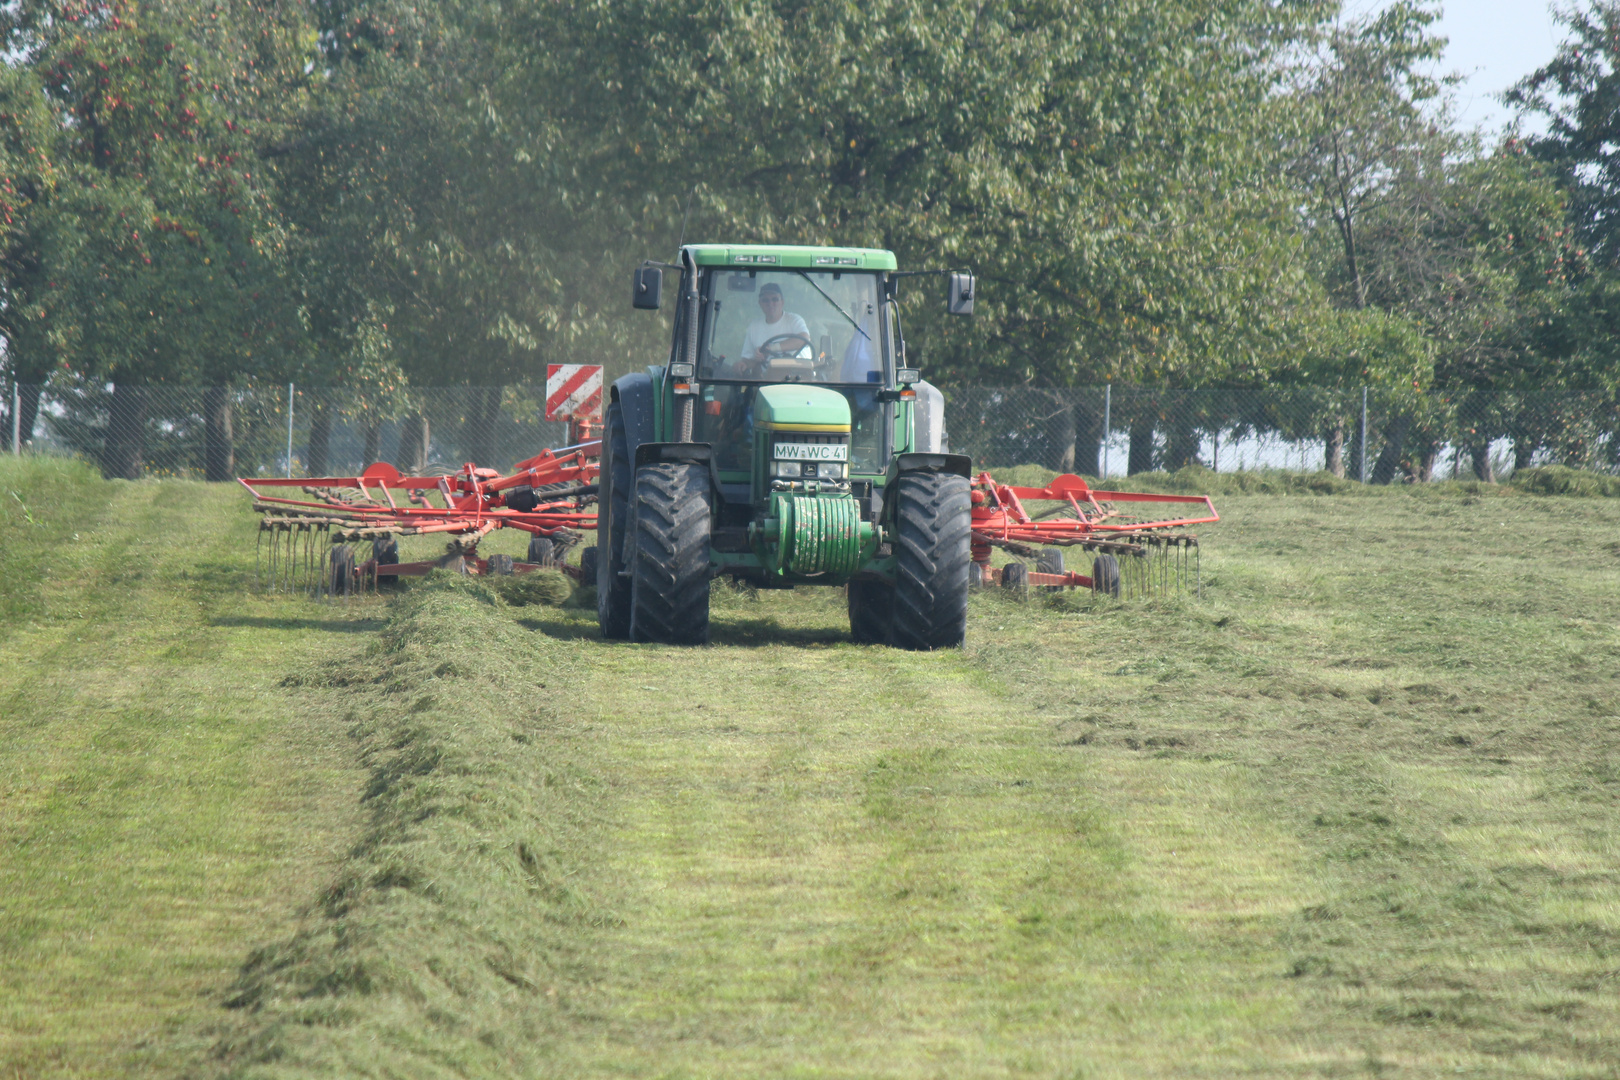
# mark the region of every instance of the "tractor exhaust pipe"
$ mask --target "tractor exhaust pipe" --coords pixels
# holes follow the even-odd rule
[[[681,258],[683,266],[683,279],[688,286],[682,300],[686,303],[686,326],[684,360],[693,366],[693,373],[697,372],[697,357],[699,342],[698,323],[700,311],[696,265],[689,249],[682,247]],[[677,441],[681,443],[693,442],[695,395],[681,395],[675,400]]]

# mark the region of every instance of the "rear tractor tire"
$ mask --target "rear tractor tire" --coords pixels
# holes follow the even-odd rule
[[[690,464],[655,464],[642,466],[635,474],[631,548],[631,613],[629,635],[632,641],[687,645],[707,644],[709,637],[711,494],[709,468]]]
[[[925,650],[960,647],[965,639],[970,559],[970,485],[967,478],[951,474],[918,472],[901,474],[895,482],[894,506],[896,569],[889,643],[902,649]]]
[[[604,638],[622,640],[630,638],[632,583],[624,573],[628,563],[626,545],[635,543],[628,526],[634,474],[621,407],[614,403],[608,407],[603,443],[598,508],[597,609],[600,630]]]

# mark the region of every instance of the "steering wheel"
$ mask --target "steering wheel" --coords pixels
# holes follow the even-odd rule
[[[758,350],[758,358],[767,361],[785,359],[800,359],[797,354],[809,345],[809,337],[804,334],[791,332],[776,335],[761,343]],[[778,344],[789,341],[798,342],[790,348],[783,348]]]
[[[743,362],[743,371],[752,376],[763,376],[775,364],[780,361],[801,361],[805,359],[797,354],[809,346],[809,337],[804,334],[791,332],[773,336],[760,344],[755,359]]]

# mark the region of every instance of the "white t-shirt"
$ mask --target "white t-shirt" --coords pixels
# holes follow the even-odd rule
[[[754,321],[749,327],[746,333],[741,354],[742,359],[750,360],[758,358],[760,349],[764,342],[781,335],[801,335],[807,343],[810,335],[807,325],[801,317],[791,312],[783,312],[782,316],[774,323],[766,323],[763,319]],[[788,345],[788,342],[781,342],[776,348]]]

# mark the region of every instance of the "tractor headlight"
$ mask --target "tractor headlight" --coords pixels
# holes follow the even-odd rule
[[[798,479],[805,475],[805,464],[798,461],[773,461],[772,466],[772,475],[776,477]]]
[[[846,466],[844,462],[823,462],[816,465],[817,477],[824,479],[841,479],[845,476]]]

